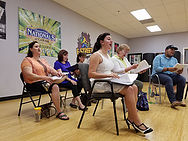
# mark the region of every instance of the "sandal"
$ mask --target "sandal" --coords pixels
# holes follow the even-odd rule
[[[154,130],[152,128],[148,127],[143,123],[139,125],[136,125],[133,121],[133,124],[132,124],[136,132],[140,131],[142,133],[146,134],[152,132]],[[146,129],[142,129],[139,127],[144,126],[145,128]]]
[[[70,105],[69,103],[70,107],[75,108],[76,110],[77,106],[77,105],[70,103]]]
[[[130,129],[130,125],[134,126],[133,125],[133,121],[132,123],[127,117],[126,121],[128,128],[129,129]]]
[[[85,107],[82,109],[79,105],[78,109],[79,107],[79,110],[84,111],[84,110],[87,111],[89,109]]]
[[[69,118],[65,113],[61,112],[59,112],[56,116],[56,118],[58,118],[62,120],[69,120]]]

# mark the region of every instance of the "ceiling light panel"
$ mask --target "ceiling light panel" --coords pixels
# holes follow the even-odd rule
[[[146,28],[151,32],[156,32],[161,31],[160,27],[158,25],[155,25],[151,26],[147,26]]]
[[[134,16],[134,17],[140,21],[141,20],[151,19],[152,18],[149,14],[145,9],[142,9],[138,10],[129,12]]]

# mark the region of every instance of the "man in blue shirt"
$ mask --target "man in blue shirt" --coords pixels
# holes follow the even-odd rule
[[[165,54],[158,55],[154,58],[153,63],[152,76],[152,80],[154,83],[158,83],[157,80],[157,79],[154,74],[158,74],[160,81],[161,84],[164,85],[167,92],[168,97],[171,104],[171,108],[175,108],[176,106],[180,106],[187,107],[185,106],[187,105],[182,102],[185,85],[186,81],[184,77],[180,75],[183,71],[183,69],[180,70],[176,72],[173,72],[177,70],[178,69],[174,67],[178,62],[176,58],[172,56],[174,56],[175,52],[178,48],[173,46],[174,45],[168,45],[165,50]],[[173,85],[177,85],[177,93],[175,94],[174,92]]]

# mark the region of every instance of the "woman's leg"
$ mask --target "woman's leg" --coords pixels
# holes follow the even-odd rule
[[[62,112],[61,111],[60,106],[60,99],[59,92],[59,88],[57,84],[55,84],[54,86],[53,84],[52,91],[52,100],[55,106],[58,113]]]
[[[138,90],[137,92],[137,87],[136,90],[134,86],[127,86],[129,87],[125,87],[120,93],[125,96],[125,102],[128,109],[128,119],[142,130],[146,130],[147,129],[146,126],[140,124],[142,124],[142,123],[138,115],[137,108],[136,110],[136,105],[135,92],[137,95]]]
[[[140,80],[135,80],[134,84],[137,86],[138,90],[138,94],[142,91],[143,87],[143,82],[139,81]]]
[[[136,125],[140,125],[141,123],[141,121],[138,115],[136,108],[136,101],[135,94],[136,90],[135,89],[134,91],[135,87],[129,86],[127,87],[125,87],[120,93],[125,96],[125,102],[128,109],[128,118],[132,123],[133,121]]]
[[[135,85],[131,86],[133,87],[133,91],[135,96],[135,101],[137,104],[138,96],[138,87]]]
[[[52,95],[52,100],[55,106],[58,113],[56,116],[58,118],[62,120],[68,120],[69,118],[66,114],[61,111],[60,106],[60,101],[59,90],[59,86],[56,84],[55,83],[52,87],[52,91],[51,89]]]
[[[85,107],[82,103],[80,99],[79,92],[77,86],[78,85],[74,85],[70,82],[67,83],[59,85],[62,87],[65,87],[71,89],[72,91],[72,95],[73,93],[74,98],[73,98],[71,103],[75,105],[76,101],[77,101],[79,106],[80,106],[81,109],[85,108]]]
[[[80,97],[81,96],[77,96],[76,98],[75,96],[75,100],[79,103],[78,104],[82,110],[83,109],[86,107],[82,104]]]

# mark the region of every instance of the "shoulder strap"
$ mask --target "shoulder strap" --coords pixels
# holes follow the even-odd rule
[[[36,61],[41,64],[43,66],[46,76],[48,76],[47,68],[45,64],[44,64],[39,60]]]
[[[45,74],[47,75],[45,76],[48,76],[47,69],[47,67],[39,60],[36,61],[43,66]],[[31,63],[32,67],[32,71],[34,72],[34,67],[32,61],[27,57],[25,58]]]

